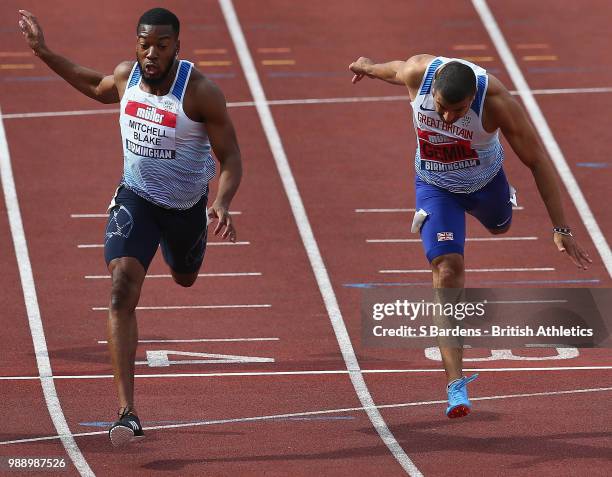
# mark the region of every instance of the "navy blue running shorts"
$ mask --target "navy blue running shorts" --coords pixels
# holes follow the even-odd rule
[[[106,228],[104,250],[107,267],[113,259],[124,257],[132,257],[139,260],[146,272],[160,244],[162,249],[164,259],[171,269],[178,273],[193,273],[199,270],[204,259],[207,237],[206,196],[202,197],[198,203],[186,210],[166,209],[144,199],[124,186],[120,186],[115,196],[115,205],[111,208]]]
[[[503,169],[501,168],[494,178],[482,188],[472,193],[463,194],[451,192],[445,189],[424,182],[416,175],[416,210],[422,209],[428,214],[420,229],[422,243],[427,257],[430,263],[438,256],[453,253],[464,254],[466,226],[465,216],[466,212],[475,217],[489,230],[501,229],[510,225],[512,218],[512,205],[510,201],[511,191]]]

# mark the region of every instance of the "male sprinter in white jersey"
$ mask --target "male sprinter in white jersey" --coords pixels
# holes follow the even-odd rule
[[[75,64],[50,50],[46,45],[40,25],[31,13],[21,10],[19,24],[27,42],[37,56],[61,77],[82,93],[102,103],[120,103],[120,122],[124,154],[124,170],[120,185],[111,203],[105,237],[105,257],[112,281],[108,327],[109,346],[120,408],[118,421],[108,430],[113,445],[122,445],[143,434],[134,403],[134,371],[137,336],[135,310],[148,267],[159,245],[176,283],[187,288],[195,282],[204,257],[207,234],[206,206],[209,180],[215,176],[215,163],[211,155],[212,148],[221,166],[217,195],[208,212],[210,218],[219,220],[213,233],[235,242],[236,232],[229,213],[230,203],[238,188],[242,175],[241,157],[233,126],[227,112],[224,96],[217,86],[186,61],[179,60],[179,19],[166,9],[156,8],[145,12],[137,23],[136,61],[122,61],[109,76]]]
[[[425,55],[416,55],[407,60],[377,64],[362,56],[348,67],[354,74],[352,82],[356,83],[366,76],[407,87],[410,96],[418,145],[415,158],[416,180],[416,211],[412,231],[420,232],[423,245],[432,270],[434,288],[463,288],[465,280],[464,249],[466,212],[474,216],[493,234],[503,234],[510,229],[514,191],[509,185],[502,169],[503,151],[497,134],[501,131],[519,158],[531,171],[552,223],[552,237],[559,251],[565,252],[578,267],[585,269],[591,261],[588,255],[575,241],[565,217],[553,167],[524,111],[499,80],[478,66],[463,60]],[[466,385],[478,376],[464,377],[462,373],[462,347],[445,346],[439,339],[440,350],[448,382],[447,388],[449,404],[445,413],[451,418],[466,416],[471,408]]]

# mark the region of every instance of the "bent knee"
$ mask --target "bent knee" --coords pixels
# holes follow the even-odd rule
[[[134,277],[124,270],[117,268],[113,270],[112,281],[110,305],[111,312],[120,313],[132,313],[135,309],[139,299],[140,294],[141,282],[138,277]]]
[[[172,272],[172,275],[175,282],[179,285],[187,288],[192,286],[195,282],[197,280],[198,274],[197,272],[192,274],[181,274]]]
[[[438,286],[451,288],[455,287],[462,286],[465,269],[463,256],[458,254],[449,254],[437,257],[431,264]]]
[[[507,233],[511,227],[511,225],[510,223],[500,228],[490,229],[488,229],[491,234],[495,235],[499,235]]]

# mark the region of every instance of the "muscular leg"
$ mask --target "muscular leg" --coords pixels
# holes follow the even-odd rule
[[[465,275],[464,260],[462,255],[454,253],[437,256],[431,263],[433,275],[433,288],[453,288],[464,289]],[[463,348],[443,346],[439,338],[440,350],[448,382],[462,377],[462,366]]]
[[[112,279],[111,297],[109,311],[108,330],[109,348],[120,407],[129,407],[134,410],[134,382],[135,358],[138,336],[135,309],[139,300],[141,289],[146,273],[142,265],[137,259],[129,257],[123,257],[112,260],[108,266]]]

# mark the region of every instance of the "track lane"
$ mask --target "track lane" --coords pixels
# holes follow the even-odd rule
[[[296,106],[293,110],[274,106],[273,113],[312,221],[342,309],[347,318],[347,327],[354,343],[359,343],[359,290],[341,286],[345,284],[392,281],[413,282],[422,281],[412,277],[378,278],[379,262],[390,268],[427,268],[418,244],[373,248],[364,241],[376,234],[385,237],[408,237],[409,220],[386,216],[355,217],[354,208],[410,207],[413,191],[409,172],[414,144],[407,104],[375,104],[359,105]],[[399,36],[384,20],[384,6],[360,4],[359,11],[368,21],[368,31],[376,31],[377,35],[364,37],[352,34],[349,53],[324,46],[343,44],[342,40],[355,31],[349,14],[340,10],[324,18],[300,10],[284,11],[270,9],[272,13],[251,9],[239,3],[237,12],[244,23],[255,22],[277,25],[300,23],[302,28],[278,33],[273,38],[280,45],[300,45],[301,51],[294,54],[296,68],[286,68],[280,76],[261,65],[257,67],[269,98],[338,96],[338,65],[348,63],[360,54],[388,59],[398,57],[394,52],[397,44],[425,45],[433,39],[418,37],[419,25]],[[555,272],[486,274],[468,274],[468,282],[472,287],[498,279],[525,283],[531,280],[587,280],[595,286],[606,286],[611,280],[601,263],[596,263],[586,272],[580,272],[565,258],[560,258],[547,232],[539,225],[548,223],[547,215],[533,184],[533,179],[506,145],[507,156],[506,167],[510,180],[519,190],[519,203],[527,207],[526,211],[516,212],[512,234],[537,236],[538,240],[527,247],[513,244],[468,244],[468,268],[478,268],[554,266]],[[466,3],[463,17],[452,9],[436,12],[436,21],[449,27],[450,34],[470,26],[470,41],[492,47],[479,19]],[[367,350],[357,346],[358,355],[395,363],[415,354],[413,362],[416,367],[426,361],[422,354],[393,350]],[[566,191],[562,191],[568,217],[586,246],[595,250]],[[430,44],[430,51],[462,57],[452,50],[452,38],[438,37],[437,44]],[[579,359],[586,363],[601,359],[603,363],[610,364],[609,352],[585,350]],[[385,85],[364,81],[363,91],[369,95],[380,95]],[[250,48],[255,48],[270,40],[265,34],[248,34]],[[439,376],[420,385],[431,392],[440,389],[443,378]],[[499,61],[490,68],[504,82],[511,84]],[[473,236],[486,235],[480,227],[470,220],[468,233]],[[337,67],[326,76],[313,74],[333,63]],[[485,376],[490,383],[503,382],[503,378],[496,374]],[[408,14],[395,9],[395,20]],[[350,74],[346,72],[345,88],[350,88]],[[374,395],[375,402],[382,398],[379,388]],[[410,441],[403,448],[411,455]],[[545,374],[543,379],[550,384],[552,377]],[[423,462],[417,455],[415,462],[418,467]],[[377,49],[373,45],[379,43],[387,46]],[[319,57],[325,57],[323,64],[316,61]],[[319,5],[319,12],[330,13]],[[403,382],[411,383],[409,376]]]
[[[0,335],[0,343],[2,368],[4,373],[15,376],[22,375],[38,375],[31,336],[26,313],[12,238],[8,222],[7,211],[4,198],[4,192],[0,186],[2,197],[0,204],[0,262],[2,266],[2,272],[0,276],[0,287],[3,291],[0,295],[0,321],[3,331]]]
[[[120,153],[116,135],[116,118],[97,116],[84,121],[71,116],[66,124],[56,118],[40,118],[36,124],[15,123],[9,139],[16,145],[16,175],[19,189],[22,193],[26,232],[30,238],[36,279],[40,285],[41,309],[48,329],[51,359],[60,372],[109,372],[103,347],[96,342],[104,335],[105,313],[91,311],[92,306],[103,306],[108,297],[103,284],[87,283],[83,275],[104,273],[100,250],[77,250],[81,232],[95,235],[96,223],[74,222],[69,214],[82,211],[97,211],[107,204],[117,179],[121,164],[109,165]],[[199,282],[193,290],[170,289],[161,281],[148,281],[145,285],[149,303],[167,304],[170,297],[199,304],[203,296],[219,303],[226,303],[238,296],[260,298],[271,295],[273,308],[267,316],[260,316],[245,325],[242,314],[198,314],[199,324],[194,312],[173,316],[164,313],[144,312],[140,314],[142,338],[161,336],[171,338],[242,336],[251,331],[280,337],[281,352],[274,349],[273,356],[286,368],[340,367],[342,362],[317,290],[311,277],[294,227],[290,221],[286,200],[274,175],[270,157],[253,110],[231,112],[239,134],[250,139],[242,141],[246,173],[252,182],[245,181],[235,207],[245,212],[237,220],[244,240],[253,233],[252,246],[233,249],[239,258],[218,259],[217,263],[232,268],[241,263],[256,264],[264,280],[254,283],[247,278],[244,286]],[[291,377],[286,385],[299,391],[294,401],[286,391],[276,389],[276,379],[266,378],[261,387],[268,393],[252,401],[252,414],[271,414],[284,406],[292,412],[324,396],[337,406],[356,407],[357,399],[346,375],[332,377],[334,391],[322,394],[318,387],[310,385],[299,390]],[[100,410],[114,408],[114,395],[110,380],[94,380],[95,389],[66,380],[59,388],[71,426],[78,424],[74,413],[92,413],[83,396],[98,396]],[[137,381],[137,392],[143,408],[151,410],[143,422],[155,419],[159,412],[159,389],[168,389],[170,381]],[[98,445],[109,446],[104,437],[91,447],[81,438],[77,439],[96,473],[116,472],[123,463],[107,460],[108,448],[99,453]],[[271,455],[269,459],[253,459],[259,470],[272,472],[284,458],[278,447],[285,437],[271,432],[258,453]],[[335,436],[301,443],[303,453],[315,446],[344,445],[347,423],[340,422],[346,429]],[[229,401],[223,385],[208,387],[206,394],[220,400],[219,413],[223,418],[234,408]],[[296,457],[291,465],[293,475],[322,470],[327,462],[316,458],[304,469],[304,459]],[[183,44],[204,31],[185,21]],[[178,349],[228,352],[229,347],[216,344],[205,347],[182,346]],[[214,2],[190,10],[192,18],[205,11],[214,17]],[[371,437],[349,433],[351,446],[371,442]],[[138,472],[151,472],[148,460],[129,461]],[[190,397],[198,393],[198,382],[179,384]],[[116,27],[129,30],[131,19],[124,11]],[[263,228],[261,214],[251,213],[252,204],[263,204],[266,212]],[[388,454],[371,462],[372,470],[393,460]],[[155,448],[170,447],[169,459],[179,450],[164,438]],[[262,433],[257,429],[241,438],[242,445],[253,446],[252,436]],[[185,468],[162,463],[160,467],[184,475]],[[256,350],[256,346],[230,348],[235,355]],[[341,473],[352,473],[351,461],[340,460]],[[31,182],[33,168],[44,177],[45,181]],[[212,248],[206,253],[223,257],[228,251]],[[232,370],[252,370],[254,365],[231,365]],[[199,453],[197,435],[193,445],[179,446]],[[317,420],[311,425],[323,437],[326,433]],[[36,13],[43,19],[49,14],[41,3]],[[241,393],[234,398],[242,405],[251,402]],[[203,365],[200,370],[229,369],[221,366]],[[193,366],[173,365],[172,370],[193,370]],[[144,351],[156,346],[141,346],[138,357],[144,360]],[[53,144],[53,161],[39,161],[50,156],[49,144]],[[40,203],[53,205],[41,215]],[[79,138],[75,141],[67,141],[68,130]],[[171,414],[180,412],[176,405],[168,404]],[[271,348],[266,344],[258,347],[258,354]],[[24,140],[36,130],[36,141]],[[152,336],[142,335],[149,332],[147,322],[152,322]],[[235,91],[229,78],[228,97]],[[158,262],[151,270],[164,270]],[[187,471],[198,473],[198,465]],[[147,404],[148,396],[154,399],[154,404]],[[105,412],[106,419],[112,419],[112,413]],[[210,450],[204,450],[204,456],[211,456]],[[69,187],[57,187],[68,182]]]
[[[328,217],[332,218],[331,222],[337,223],[341,225],[347,225],[348,227],[355,226],[355,221],[351,222],[347,219],[345,223],[344,219],[339,219],[340,215],[341,215],[339,211],[333,210],[329,207],[326,207],[319,205],[319,197],[324,196],[324,194],[319,195],[317,190],[317,200],[312,202],[312,204],[308,204],[310,211],[312,206],[315,210],[320,209],[324,210],[328,215]],[[287,97],[296,97],[302,96],[294,92],[299,91],[298,86],[302,88],[302,84],[307,89],[306,82],[299,82],[295,80],[291,80],[289,81],[284,81],[283,84],[286,85],[278,88],[282,88],[287,87],[287,92],[291,92],[296,94],[287,95]],[[258,34],[257,30],[261,31],[262,28],[261,25],[265,24],[269,26],[263,30],[271,31],[275,31],[278,33],[279,29],[281,31],[283,30],[280,28],[272,28],[270,23],[258,22],[258,19],[253,19],[255,20],[247,22],[247,28],[252,28],[250,29],[254,31],[249,32],[253,34]],[[345,87],[346,82],[344,77],[337,76],[339,78],[332,78],[329,82],[326,78],[325,82],[333,84],[333,88],[337,88],[339,92],[342,88],[342,93],[338,93],[338,95],[344,95]],[[334,265],[335,269],[340,271],[339,276],[343,274],[343,272],[346,276],[353,277],[352,273],[348,270],[344,271],[347,266],[348,262],[344,261],[338,259],[336,265]],[[397,197],[394,191],[400,189],[396,189],[389,188],[384,191],[374,191],[371,195],[375,197],[381,197],[384,193],[388,192],[391,197]],[[455,25],[458,29],[463,27],[461,22],[464,22],[466,24],[472,21],[471,19],[464,15],[465,16],[459,16],[457,20],[452,21],[456,21]],[[378,227],[373,227],[371,222],[369,227],[364,227],[368,233],[372,228],[376,228],[378,230],[386,230],[387,225],[384,221],[381,225],[376,226]],[[166,317],[160,315],[160,316],[154,319],[160,324],[158,324],[160,332],[163,333],[163,321],[167,319]],[[99,204],[108,201],[106,197],[102,198],[96,199],[96,203],[92,205],[91,211],[92,209],[93,211],[96,207],[99,208]],[[247,130],[252,131],[252,124],[256,124],[249,121],[245,119],[244,122],[243,130]],[[93,260],[90,258],[84,259],[88,261],[92,260],[91,261],[92,264],[95,259],[97,264],[95,267],[100,268],[101,261],[99,256]],[[398,175],[397,182],[400,182],[400,187],[405,187],[405,184],[401,183],[405,181],[405,176]],[[90,289],[90,293],[92,293],[97,297],[102,293],[98,290],[102,289],[97,285],[95,285],[96,290],[93,292]],[[404,107],[403,112],[404,118],[409,124],[409,118],[407,110]],[[267,88],[267,91],[272,90],[271,93],[272,93],[270,97],[273,97],[277,90],[273,88]],[[352,303],[354,302],[352,298],[342,298],[346,303]],[[316,180],[312,180],[312,181],[309,185],[310,189],[314,189]],[[166,462],[166,461],[162,462],[162,465],[172,465],[172,461],[169,457],[170,460]],[[391,153],[395,153],[392,143],[386,146],[391,150]],[[81,253],[80,257],[82,257],[91,251],[86,251],[80,250],[79,252]],[[401,163],[401,166],[406,167],[410,167],[410,160],[407,165],[405,161]],[[249,468],[247,463],[241,470],[247,472]],[[338,240],[331,237],[332,233],[330,231],[330,237],[327,239],[331,244],[332,240]],[[352,122],[350,122],[350,118],[346,118],[349,119],[343,123],[346,124],[350,124],[352,128],[353,126]],[[366,194],[370,194],[370,192],[366,191],[365,188],[360,190],[361,193]],[[309,355],[306,361],[308,363],[313,358],[313,354]],[[337,359],[339,354],[331,352],[331,355]],[[296,267],[295,270],[292,270],[293,273],[299,273],[299,267]],[[382,170],[380,172],[383,177],[386,173],[386,171]],[[286,213],[280,207],[279,214]],[[368,236],[365,232],[360,238],[361,239]],[[185,320],[181,325],[185,326],[189,320]],[[259,462],[264,459],[251,459],[257,462]],[[210,255],[210,259],[209,264],[215,258]],[[197,461],[188,463],[189,465],[193,465],[197,463]],[[268,202],[268,204],[278,202],[278,198],[277,201],[272,200],[271,202]],[[331,202],[324,202],[323,205],[327,206]],[[329,342],[330,350],[334,342]],[[412,151],[413,146],[409,149],[402,149],[408,151]],[[94,320],[97,318],[92,314],[91,319]],[[198,34],[202,34],[202,31],[206,30],[198,30]],[[272,193],[270,198],[274,199],[276,198]],[[366,278],[370,276],[369,272],[365,274]],[[318,229],[316,232],[318,237],[320,232]],[[235,89],[240,92],[241,88],[239,87]],[[319,336],[326,335],[323,331]],[[478,35],[476,35],[474,40],[478,40]],[[302,178],[300,178],[300,184],[303,184]],[[474,248],[471,250],[476,250],[476,244],[474,244]],[[180,469],[184,470],[189,467],[183,467]],[[276,118],[277,113],[275,109],[274,113]],[[442,20],[447,22],[451,22],[451,20]],[[403,196],[402,195],[399,200],[403,200]],[[279,321],[278,324],[285,323],[280,321]],[[161,467],[168,469],[172,467]],[[315,119],[318,118],[318,115],[315,115]],[[302,131],[306,131],[306,128],[303,128]],[[310,178],[306,179],[307,184]],[[252,134],[257,134],[255,130]],[[347,211],[343,210],[342,213],[343,214]],[[92,299],[91,302],[98,301]],[[351,45],[351,50],[352,52],[353,45]],[[313,90],[304,90],[307,92]],[[259,24],[259,28],[255,27]],[[278,78],[274,78],[275,82]],[[353,210],[349,208],[349,212]],[[367,249],[363,249],[368,253]],[[94,256],[93,252],[90,256]],[[310,82],[311,87],[313,82]],[[399,138],[399,135],[394,136]],[[99,184],[94,187],[99,187]],[[373,148],[372,148],[372,150],[378,150]],[[222,459],[219,461],[221,462],[224,460]],[[214,16],[216,13],[211,14]],[[362,255],[359,254],[361,259]],[[470,33],[471,36],[474,33]],[[249,171],[250,174],[253,171]],[[113,176],[112,180],[115,180]],[[109,179],[109,185],[111,182]],[[242,217],[239,219],[242,221]],[[334,222],[335,219],[338,222]],[[367,258],[367,255],[363,256]],[[412,258],[410,255],[410,261]],[[190,316],[185,318],[191,318]],[[247,461],[248,463],[248,459],[244,459]],[[343,237],[342,233],[340,236]],[[407,123],[402,123],[405,125]],[[111,131],[113,129],[108,129]],[[361,172],[360,170],[356,172]],[[330,210],[332,212],[330,215]],[[273,460],[272,458],[268,460]],[[436,45],[432,45],[432,47],[434,46]],[[111,127],[115,127],[114,125]],[[402,231],[400,228],[400,232]],[[289,273],[286,275],[290,275]],[[274,26],[274,24],[271,25]],[[335,65],[335,59],[334,62]],[[272,79],[269,80],[272,81]],[[333,132],[336,133],[336,131]],[[410,136],[410,134],[407,135]],[[102,187],[99,188],[102,189]],[[353,257],[350,258],[353,259]],[[329,340],[329,334],[328,337]],[[225,85],[224,88],[225,90]],[[518,216],[517,219],[518,221]],[[346,242],[349,243],[351,242]],[[384,252],[387,253],[389,252]],[[421,255],[416,255],[419,256]],[[327,256],[326,259],[327,261]],[[227,259],[230,260],[232,259]],[[363,260],[366,261],[368,260]],[[176,470],[178,469],[173,469]]]
[[[612,84],[612,62],[602,50],[610,33],[606,30],[598,33],[602,18],[594,12],[602,12],[607,4],[597,0],[592,0],[584,4],[576,5],[568,2],[560,9],[557,2],[539,2],[536,7],[530,10],[530,22],[538,24],[537,37],[539,42],[548,45],[547,51],[557,57],[557,61],[521,61],[520,66],[526,79],[533,89],[545,83],[548,87],[557,87],[561,84],[579,87],[589,81],[594,85]],[[566,101],[556,101],[550,97],[538,98],[538,102],[549,121],[552,131],[564,152],[571,169],[605,238],[609,239],[612,229],[612,219],[606,208],[607,200],[610,196],[607,185],[612,174],[605,150],[605,140],[611,100],[610,94],[599,97],[591,95],[570,96]],[[509,43],[517,42],[528,26],[512,26],[511,21],[517,17],[519,9],[524,8],[527,3],[523,1],[510,5],[494,2],[490,5],[495,17],[507,19],[500,26]],[[585,12],[592,12],[584,22],[571,21],[578,15],[582,16]],[[571,32],[559,29],[557,25],[572,22]],[[598,263],[602,259],[593,249],[591,254]],[[554,16],[549,15],[552,8],[555,12]],[[526,37],[535,41],[536,36]]]

